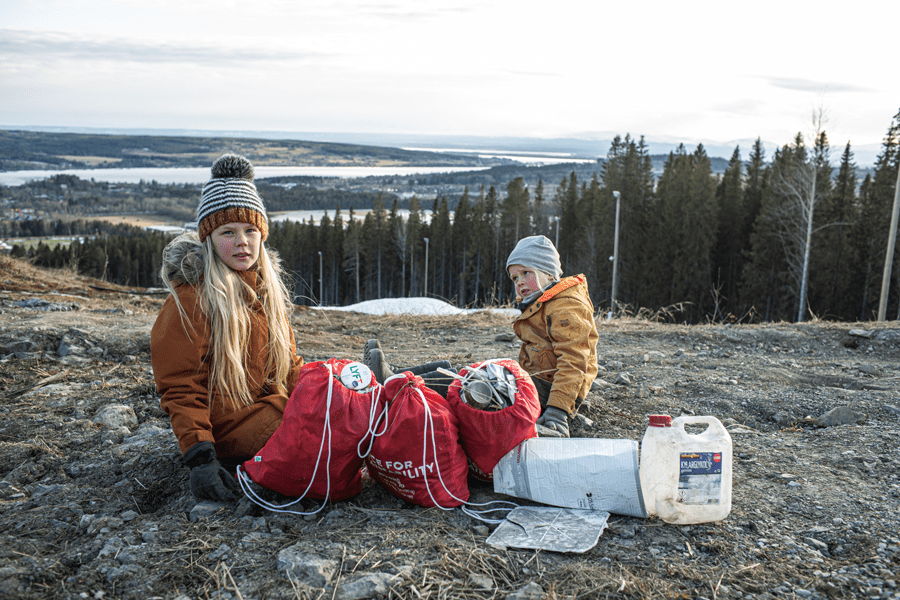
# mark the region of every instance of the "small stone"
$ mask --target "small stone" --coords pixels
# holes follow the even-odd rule
[[[536,582],[531,582],[526,585],[515,592],[506,596],[504,600],[540,600],[543,598],[544,594],[543,588]]]
[[[94,423],[101,424],[110,429],[117,429],[121,427],[136,427],[138,424],[138,420],[134,412],[133,408],[123,405],[108,405],[98,411],[93,420]]]
[[[574,420],[579,424],[584,427],[591,427],[595,424],[593,420],[581,414],[575,414]]]
[[[775,422],[780,425],[787,425],[791,423],[793,419],[791,415],[784,411],[779,411],[772,417]]]
[[[828,550],[828,545],[821,541],[811,537],[806,537],[802,540],[812,547],[818,550]]]
[[[620,372],[616,377],[614,383],[618,385],[626,385],[626,386],[631,384],[630,374],[627,372]]]
[[[196,504],[191,510],[189,514],[189,520],[192,522],[196,522],[202,519],[211,517],[227,505],[225,503],[217,502],[204,501]]]
[[[865,414],[858,412],[847,406],[843,406],[832,409],[814,420],[814,424],[820,427],[828,427],[841,425],[864,423],[868,417]]]
[[[874,332],[873,330],[853,329],[849,330],[849,335],[869,339],[873,336]]]
[[[477,589],[488,591],[495,589],[493,580],[488,577],[474,574],[470,574],[467,580],[468,585]]]
[[[301,583],[317,588],[322,588],[331,583],[340,564],[336,561],[305,553],[298,543],[280,551],[277,556],[276,569],[283,571],[295,579],[299,579]]]
[[[353,581],[346,583],[341,583],[334,595],[334,600],[360,600],[382,596],[388,593],[390,587],[401,576],[388,573],[371,573],[363,576]]]

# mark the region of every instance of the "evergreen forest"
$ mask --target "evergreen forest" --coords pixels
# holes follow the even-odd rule
[[[544,234],[558,245],[565,275],[584,273],[597,312],[611,310],[614,263],[617,272],[616,310],[667,321],[688,323],[874,319],[878,309],[900,159],[900,111],[891,122],[874,167],[860,180],[850,144],[833,150],[824,129],[808,140],[799,134],[768,158],[759,139],[748,149],[736,148],[722,173],[715,173],[703,146],[670,152],[660,173],[654,174],[644,138],[616,137],[591,177],[578,176],[574,170],[559,181],[528,185],[522,177],[513,177],[504,187],[483,184],[456,197],[412,198],[405,216],[397,197],[365,197],[372,209],[361,219],[350,209],[338,208],[318,222],[272,222],[267,244],[277,250],[292,281],[296,304],[343,305],[387,297],[429,296],[467,307],[507,305],[514,299],[513,287],[505,272],[505,260],[518,239],[527,235]],[[156,287],[161,252],[169,237],[132,228],[99,229],[86,222],[78,226],[94,233],[66,247],[15,249],[43,265],[72,267],[83,273],[128,285]],[[900,318],[900,258],[894,256],[887,318]]]

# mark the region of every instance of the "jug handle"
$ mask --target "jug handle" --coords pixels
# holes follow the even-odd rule
[[[708,428],[698,434],[691,434],[684,432],[688,435],[701,435],[718,430],[727,432],[724,426],[717,418],[709,416],[683,416],[673,419],[673,425],[676,425],[684,431],[684,425],[691,424],[707,424]]]

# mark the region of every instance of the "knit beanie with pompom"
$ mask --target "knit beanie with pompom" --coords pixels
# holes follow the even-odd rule
[[[197,211],[198,231],[201,242],[219,226],[231,223],[249,223],[259,228],[263,242],[267,238],[268,226],[266,210],[254,184],[254,169],[249,160],[240,155],[226,154],[216,159],[211,169],[212,177],[206,184],[203,189]]]

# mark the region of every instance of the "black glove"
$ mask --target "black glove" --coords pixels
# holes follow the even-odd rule
[[[191,490],[195,497],[202,500],[223,501],[233,501],[237,500],[240,487],[235,477],[231,474],[218,462],[213,442],[205,441],[196,444],[187,450],[183,457],[186,465],[191,469],[190,476],[190,482]]]
[[[569,437],[568,415],[565,411],[553,406],[548,406],[544,412],[537,420],[537,425],[542,426],[546,430],[544,435],[555,437]]]

